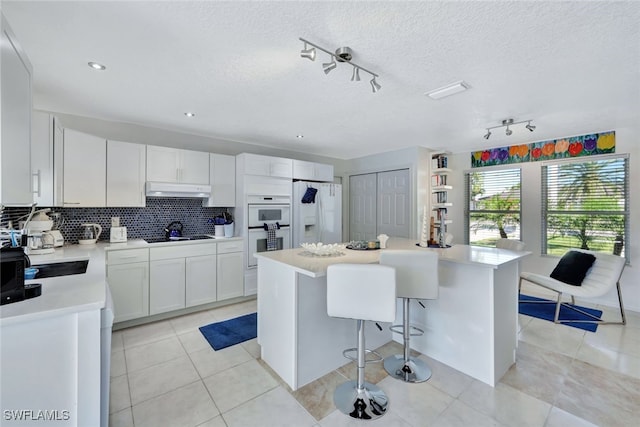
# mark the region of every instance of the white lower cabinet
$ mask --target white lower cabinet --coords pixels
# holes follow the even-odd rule
[[[150,248],[150,278],[149,311],[151,315],[216,301],[217,297],[216,286],[217,279],[216,274],[216,243],[176,245]]]
[[[242,296],[244,295],[244,264],[243,241],[233,241],[231,242],[222,242],[218,244],[217,269],[217,294],[218,300],[222,300]]]
[[[120,322],[149,316],[149,249],[134,249],[129,250],[108,251],[106,256],[107,262],[106,270],[107,276],[107,282],[112,295],[114,306],[114,322]]]
[[[114,303],[115,323],[122,322],[237,297],[244,296],[243,241],[239,239],[217,243],[185,244],[176,243],[166,246],[137,249],[110,250],[106,252],[107,267],[106,265],[107,279]]]
[[[190,257],[185,259],[186,265],[185,302],[186,307],[194,306],[217,301],[217,264],[215,255],[206,255],[202,256]]]
[[[150,314],[153,315],[183,308],[185,307],[185,258],[179,258],[177,259],[169,259],[150,261],[150,287],[149,300]],[[155,250],[151,248],[151,253]]]

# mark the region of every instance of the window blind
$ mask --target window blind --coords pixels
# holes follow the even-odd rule
[[[467,172],[465,176],[465,240],[468,244],[480,246],[495,246],[495,242],[501,237],[505,237],[520,240],[521,194],[521,172],[520,168]]]
[[[542,250],[543,254],[562,255],[568,248],[580,248],[612,253],[628,257],[625,243],[629,225],[628,156],[619,156],[593,160],[570,161],[542,166]]]

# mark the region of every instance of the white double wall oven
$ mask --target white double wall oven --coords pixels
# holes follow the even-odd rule
[[[276,250],[289,249],[291,246],[291,232],[290,228],[291,216],[291,201],[289,196],[247,196],[247,244],[248,249],[247,268],[255,268],[257,265],[257,260],[254,256],[254,254],[267,251],[269,235],[268,228],[275,226],[275,244]]]

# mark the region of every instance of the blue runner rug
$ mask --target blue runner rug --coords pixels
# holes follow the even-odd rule
[[[211,324],[198,328],[214,350],[219,350],[257,337],[257,313],[250,314],[224,321]]]
[[[555,313],[555,302],[553,301],[520,294],[519,313],[553,322]],[[594,320],[580,313],[568,308],[563,305],[560,310],[559,319],[564,320]],[[564,322],[562,324],[585,330],[592,332],[596,332],[598,325],[593,323],[586,323]],[[602,311],[585,307],[574,305],[574,307],[591,314],[599,318],[602,316]],[[532,301],[548,301],[551,303],[523,302],[521,300]]]

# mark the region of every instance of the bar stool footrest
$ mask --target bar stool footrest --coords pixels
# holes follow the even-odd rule
[[[421,336],[424,334],[424,330],[415,326],[411,325],[409,325],[410,331],[410,336]],[[388,328],[394,333],[397,333],[402,335],[404,332],[404,325],[400,324],[398,325],[393,325]],[[411,331],[416,331],[414,332]]]
[[[375,356],[375,358],[369,359],[364,361],[366,363],[379,363],[383,361],[383,357],[377,352],[373,350],[365,349],[365,359],[366,359],[366,354],[371,354]],[[344,357],[353,361],[358,361],[357,354],[357,348],[350,348],[346,349],[342,353]],[[348,353],[355,353],[355,356],[352,355]]]

